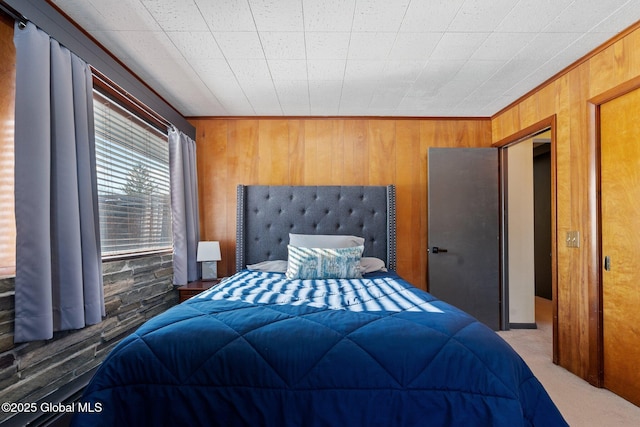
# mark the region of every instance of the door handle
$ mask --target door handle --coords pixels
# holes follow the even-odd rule
[[[435,254],[448,252],[448,250],[443,248],[440,248],[436,246],[435,246],[431,249],[431,253],[433,253]]]
[[[610,257],[609,256],[605,256],[604,261],[604,267],[605,271],[610,271],[611,267]]]

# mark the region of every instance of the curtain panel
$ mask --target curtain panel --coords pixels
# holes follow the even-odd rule
[[[16,23],[14,34],[16,50],[15,157],[16,257],[15,296],[15,343],[51,339],[54,331],[77,329],[100,322],[105,314],[100,246],[93,118],[92,79],[90,66],[29,22],[23,29]]]
[[[190,281],[198,280],[199,276],[198,265],[196,259],[197,246],[199,239],[199,220],[197,186],[196,145],[192,139],[182,132],[172,127],[169,131],[169,154],[172,220],[173,240],[173,285],[183,285]]]

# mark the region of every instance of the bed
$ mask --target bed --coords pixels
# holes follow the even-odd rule
[[[267,426],[555,426],[567,425],[541,384],[518,355],[497,334],[467,314],[412,286],[396,274],[395,195],[394,186],[238,186],[236,273],[217,286],[149,320],[110,353],[85,390],[80,404],[101,410],[74,414],[74,426],[152,425]]]

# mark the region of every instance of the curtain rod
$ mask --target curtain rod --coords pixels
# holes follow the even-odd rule
[[[7,14],[16,21],[18,21],[21,26],[25,26],[28,19],[20,13],[10,6],[3,1],[0,0],[0,10],[1,10]]]
[[[110,94],[131,105],[137,112],[141,114],[154,125],[160,129],[164,128],[165,130],[170,127],[175,127],[175,126],[136,98],[131,94],[120,87],[120,86],[98,70],[94,66],[90,66],[94,78],[94,82],[98,82],[100,87],[107,91]]]

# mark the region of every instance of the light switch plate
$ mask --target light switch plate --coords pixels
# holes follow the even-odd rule
[[[566,246],[568,247],[575,248],[579,248],[580,246],[580,235],[579,231],[568,231],[566,234]]]

